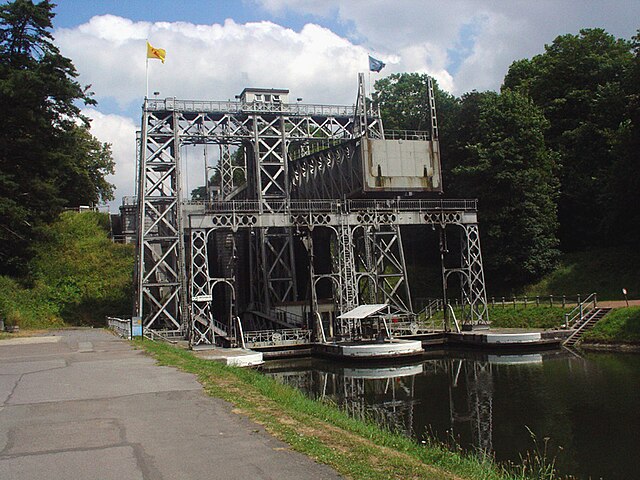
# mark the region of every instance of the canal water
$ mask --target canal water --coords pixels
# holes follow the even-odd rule
[[[419,440],[431,436],[464,449],[491,452],[499,462],[520,462],[521,457],[537,448],[547,447],[547,459],[554,459],[558,473],[581,479],[627,480],[640,478],[640,354],[591,353],[576,355],[564,350],[558,351],[518,355],[452,351],[444,352],[414,363],[373,367],[361,364],[350,365],[311,358],[266,362],[265,373],[298,388],[315,399],[327,399],[340,405],[357,418],[370,418]]]

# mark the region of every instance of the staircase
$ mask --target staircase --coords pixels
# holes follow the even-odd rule
[[[584,332],[589,330],[602,318],[612,310],[612,308],[601,308],[597,307],[592,310],[578,323],[577,323],[573,332],[563,343],[563,346],[570,347],[575,346],[581,338]]]

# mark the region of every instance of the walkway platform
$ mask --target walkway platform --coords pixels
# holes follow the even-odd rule
[[[319,343],[314,345],[313,353],[345,360],[377,360],[396,359],[422,355],[423,353],[422,342],[418,340],[394,339],[381,342],[372,341],[327,343]]]
[[[160,366],[154,359],[108,332],[98,329],[63,330],[19,342],[0,340],[0,479],[23,480],[37,479],[58,480],[83,479],[118,480],[195,479],[216,478],[228,480],[266,479],[293,480],[312,478],[320,480],[337,480],[341,477],[332,469],[296,452],[266,432],[263,427],[234,412],[232,405],[220,399],[207,396],[195,376],[167,366]]]
[[[246,367],[257,366],[264,363],[263,353],[247,349],[235,348],[200,347],[194,347],[194,354],[198,357],[202,359],[215,361],[223,363],[229,366]]]
[[[564,339],[568,337],[571,331],[565,330],[542,330],[520,329],[502,329],[493,328],[489,329],[470,331],[464,331],[459,333],[451,332],[447,332],[445,336],[447,345],[458,345],[490,349],[510,348],[517,349],[537,347],[542,348],[558,348]]]

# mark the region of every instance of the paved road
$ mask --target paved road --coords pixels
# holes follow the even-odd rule
[[[264,432],[263,428],[231,412],[231,405],[221,400],[207,397],[193,376],[168,367],[156,366],[153,360],[107,332],[98,330],[74,330],[51,333],[46,336],[0,340],[0,479],[15,480],[25,479],[70,480],[78,479],[121,480],[148,479],[336,479],[340,477],[332,470],[288,449],[285,445]]]

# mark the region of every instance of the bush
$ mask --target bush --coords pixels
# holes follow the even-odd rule
[[[64,212],[58,220],[45,228],[44,240],[33,246],[35,255],[30,265],[30,288],[23,287],[16,280],[0,276],[0,314],[9,323],[17,324],[22,328],[41,328],[58,327],[64,324],[102,326],[106,315],[129,315],[132,309],[132,277],[134,258],[132,245],[113,244],[108,236],[108,215],[95,212]]]

